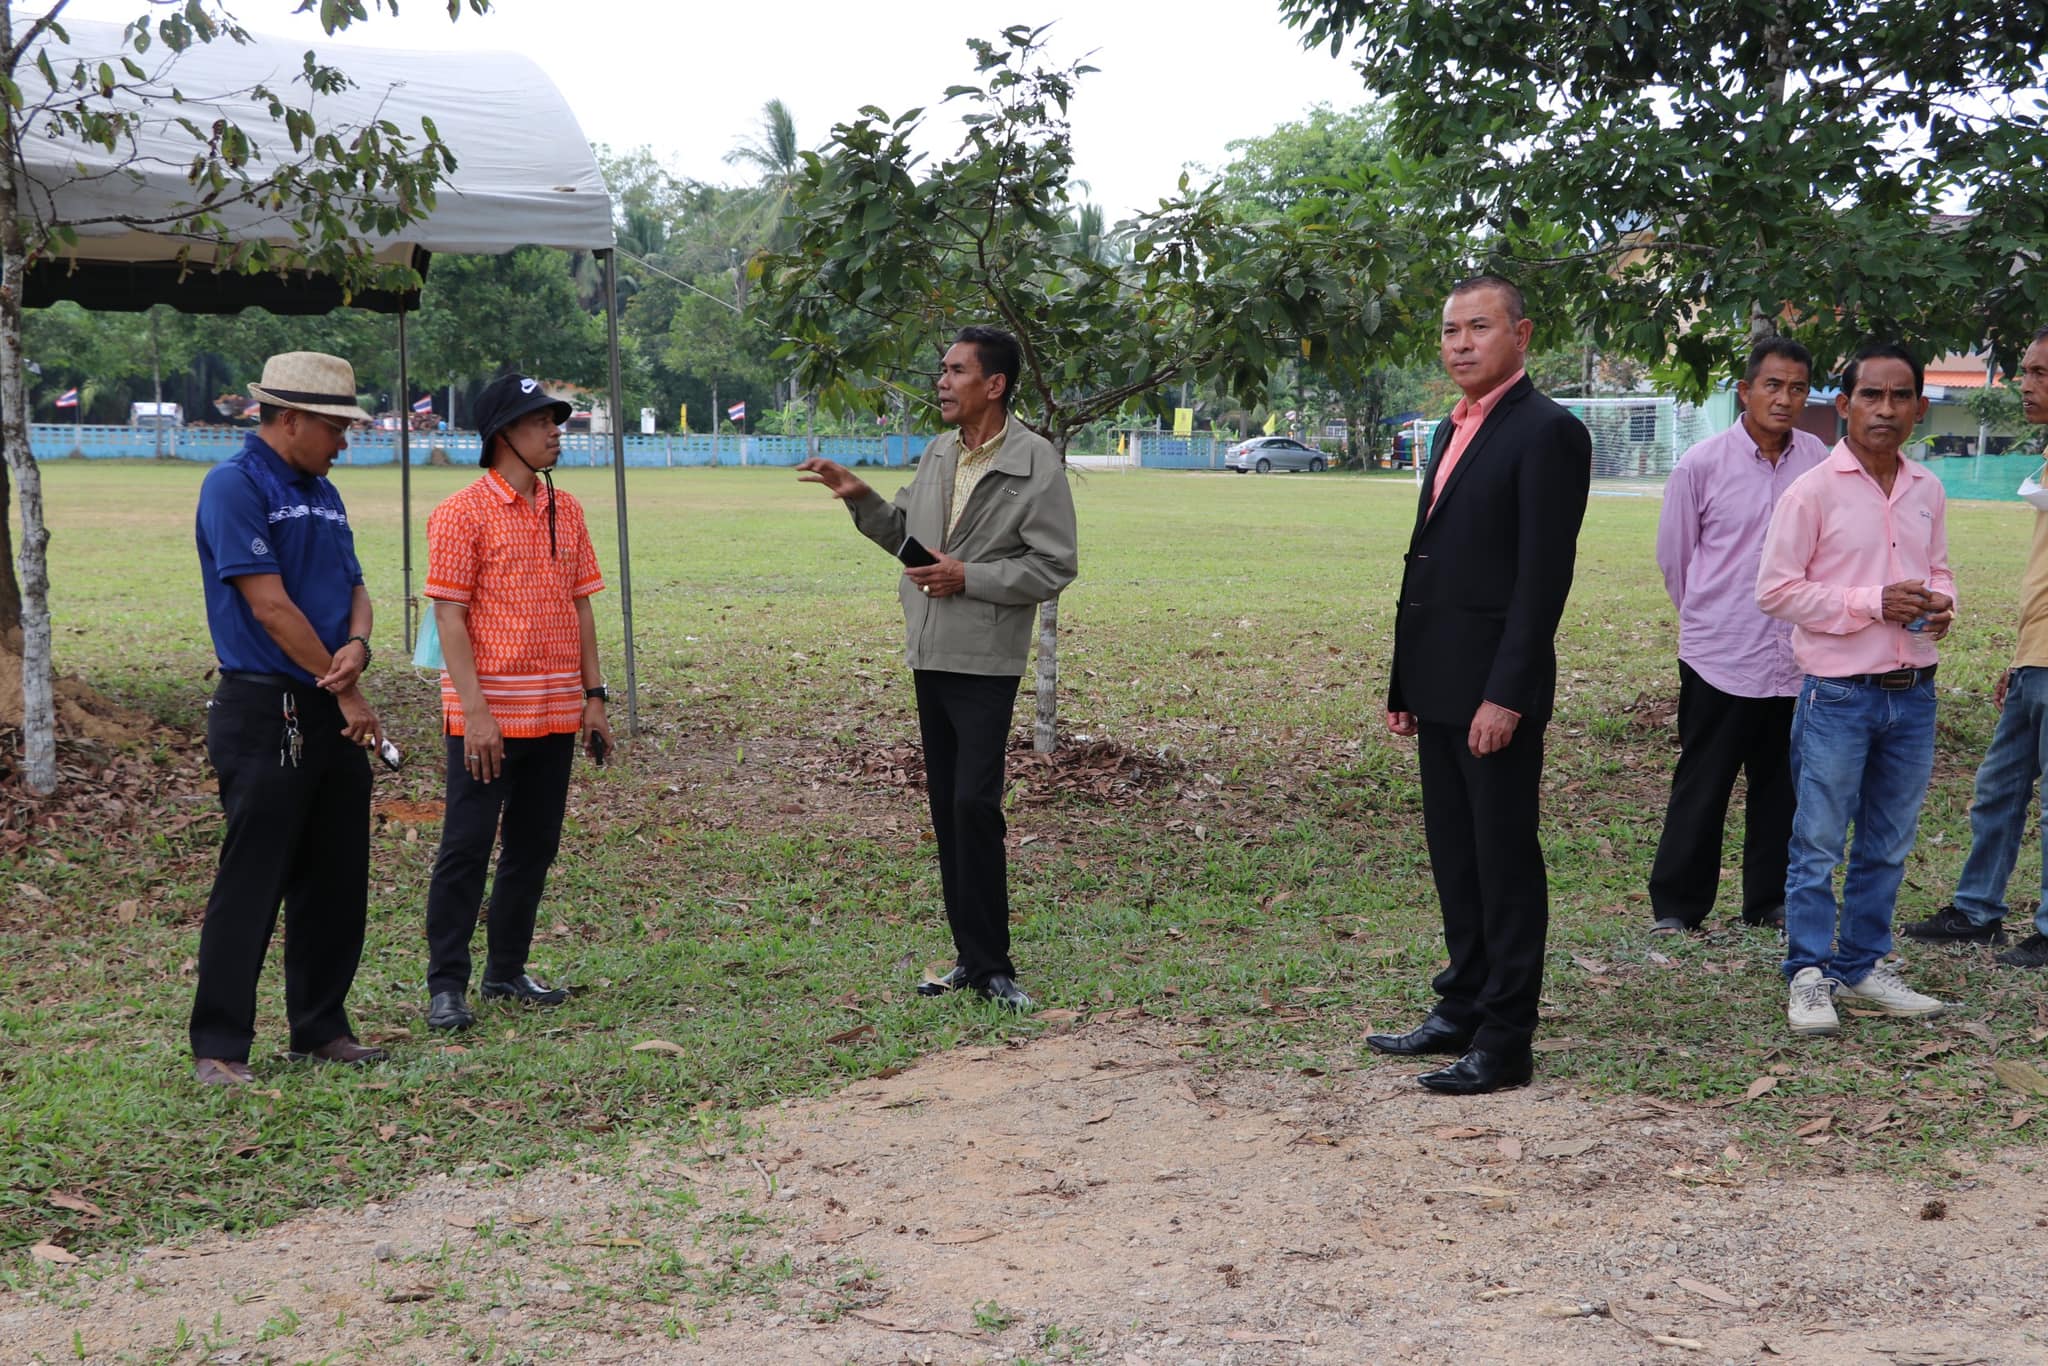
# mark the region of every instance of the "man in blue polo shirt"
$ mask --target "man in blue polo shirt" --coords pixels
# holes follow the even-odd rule
[[[369,417],[356,403],[353,369],[339,358],[305,351],[270,357],[252,394],[261,405],[259,426],[238,453],[203,480],[196,517],[196,539],[220,681],[208,706],[207,745],[226,818],[224,842],[201,933],[190,1040],[200,1084],[249,1085],[258,980],[281,902],[285,912],[285,968],[290,1057],[358,1065],[383,1060],[384,1052],[357,1043],[344,1006],[361,955],[366,919],[371,774],[364,750],[381,742],[379,720],[357,687],[370,658],[371,609],[343,503],[325,474],[345,447],[349,422]]]

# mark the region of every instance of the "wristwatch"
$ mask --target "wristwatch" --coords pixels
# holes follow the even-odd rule
[[[594,687],[586,688],[584,692],[586,700],[597,700],[609,702],[610,697],[609,688],[605,685],[601,684]]]

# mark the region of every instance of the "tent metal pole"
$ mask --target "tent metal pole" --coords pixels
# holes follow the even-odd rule
[[[628,736],[637,736],[639,730],[637,706],[637,685],[625,469],[624,416],[620,352],[615,249],[604,249],[597,254],[603,258],[607,319],[610,381],[609,406],[612,443],[626,677]]]
[[[410,416],[407,337],[405,312],[402,306],[397,314],[398,388],[396,407],[399,419],[398,436],[398,459],[400,465],[404,595],[401,607],[405,651],[409,658],[414,648],[414,610],[410,473]]]

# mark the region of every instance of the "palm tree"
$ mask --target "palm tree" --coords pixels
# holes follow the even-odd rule
[[[770,98],[764,105],[757,135],[736,145],[723,159],[729,164],[750,166],[761,174],[751,205],[754,229],[765,246],[776,249],[786,244],[785,216],[802,171],[802,155],[792,114],[780,98]]]

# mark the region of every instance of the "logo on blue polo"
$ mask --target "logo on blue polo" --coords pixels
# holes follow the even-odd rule
[[[261,536],[253,537],[250,548],[253,554],[260,557],[269,555],[270,549],[267,543]]]

